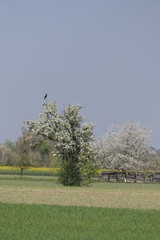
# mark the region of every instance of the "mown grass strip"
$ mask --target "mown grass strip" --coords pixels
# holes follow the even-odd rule
[[[91,185],[93,186],[83,188],[77,187],[65,187],[59,184],[54,181],[46,181],[38,180],[40,181],[28,180],[0,180],[0,202],[32,204],[64,205],[75,206],[103,207],[110,208],[123,208],[146,209],[160,209],[160,185],[158,184],[147,185],[139,184],[101,184],[103,183],[96,184]]]
[[[26,169],[25,169],[23,173],[23,175],[40,176],[57,176],[59,171],[59,168],[55,168],[41,167],[30,167]],[[20,167],[12,166],[0,166],[0,174],[13,175],[20,175],[21,171],[20,172]]]
[[[160,232],[160,211],[152,210],[144,210],[114,209],[94,208],[80,207],[35,205],[13,204],[4,204],[0,203],[0,239],[3,240],[34,240],[39,240],[43,239],[52,240],[109,240],[119,239],[117,240],[150,239],[159,240]]]

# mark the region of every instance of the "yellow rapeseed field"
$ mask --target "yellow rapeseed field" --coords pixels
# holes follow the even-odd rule
[[[30,168],[26,169],[27,172],[27,170],[32,171],[47,172],[55,172],[59,171],[59,168],[55,168],[43,167],[28,167]],[[6,171],[12,170],[16,170],[20,168],[17,166],[0,166],[0,170],[8,170]]]

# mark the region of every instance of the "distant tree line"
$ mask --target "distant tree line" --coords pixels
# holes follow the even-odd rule
[[[32,147],[31,144],[28,139],[29,133],[23,128],[22,132],[22,136],[19,137],[15,142],[8,140],[4,141],[6,142],[2,144],[0,144],[0,165],[3,166],[3,165],[8,166],[16,166],[20,168],[21,170],[21,174],[23,174],[23,170],[24,170],[29,167],[33,166],[34,167],[57,167],[58,162],[57,161],[52,152],[53,150],[53,144],[50,140],[46,140],[40,143],[36,146]]]

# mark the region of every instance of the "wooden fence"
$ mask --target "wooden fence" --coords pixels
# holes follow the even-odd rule
[[[160,183],[160,172],[142,172],[124,171],[119,172],[111,171],[102,171],[100,178],[100,180],[108,182],[129,182],[133,183],[137,182],[152,183]]]

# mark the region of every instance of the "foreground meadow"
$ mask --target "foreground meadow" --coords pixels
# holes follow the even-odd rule
[[[56,177],[26,177],[20,178],[17,176],[0,175],[0,240],[39,240],[43,239],[50,240],[104,240],[127,240],[138,239],[142,240],[147,238],[153,240],[160,240],[160,184],[136,184],[114,183],[103,183],[97,182],[93,183],[88,187],[65,187],[59,184]]]

